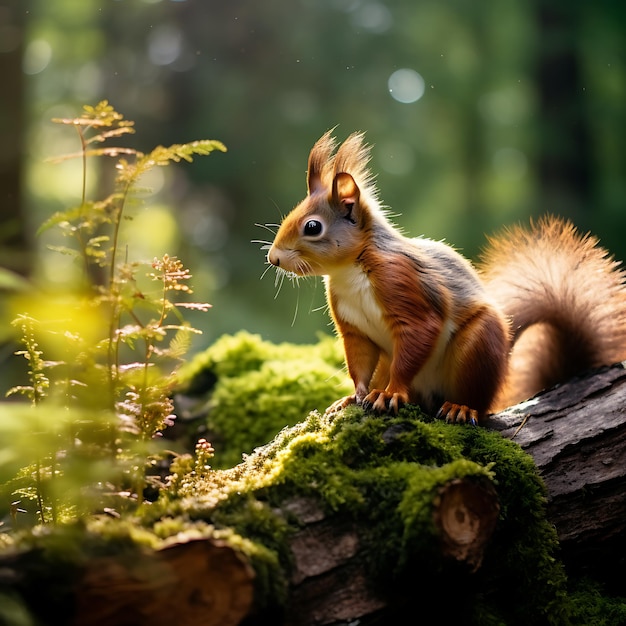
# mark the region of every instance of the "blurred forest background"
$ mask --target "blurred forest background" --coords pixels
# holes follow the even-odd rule
[[[149,259],[164,252],[179,256],[192,271],[195,300],[212,302],[214,308],[193,324],[204,329],[196,349],[209,345],[220,334],[245,329],[275,341],[310,342],[319,331],[329,332],[321,279],[302,280],[297,288],[286,282],[278,295],[272,270],[261,280],[266,264],[259,240],[271,240],[273,235],[255,224],[275,224],[304,196],[307,153],[315,140],[331,126],[341,140],[354,130],[366,130],[382,199],[406,233],[446,239],[470,257],[476,257],[485,235],[505,225],[550,211],[571,218],[580,228],[593,230],[619,259],[626,259],[626,55],[626,4],[612,0],[482,0],[266,0],[0,0],[0,264],[40,284],[61,288],[72,272],[70,259],[50,251],[34,233],[47,216],[80,202],[80,162],[53,164],[46,159],[80,149],[72,129],[51,124],[51,118],[79,116],[83,105],[106,99],[136,125],[136,134],[124,141],[142,150],[200,139],[221,139],[229,150],[172,167],[144,182],[152,191],[127,227],[130,254]],[[7,342],[8,322],[4,319],[2,368],[9,363],[14,346]],[[91,177],[94,196],[104,175]]]

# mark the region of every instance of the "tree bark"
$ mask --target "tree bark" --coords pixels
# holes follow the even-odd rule
[[[607,564],[625,563],[626,547],[626,371],[621,363],[566,383],[491,417],[486,425],[518,443],[534,460],[546,484],[548,495],[548,518],[556,526],[564,557],[568,563],[597,572],[607,572]]]

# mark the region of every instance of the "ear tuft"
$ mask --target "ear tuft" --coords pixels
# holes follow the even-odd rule
[[[369,179],[368,165],[370,158],[370,146],[365,143],[365,134],[360,132],[355,132],[350,135],[341,145],[337,151],[334,163],[334,173],[347,172],[351,173],[357,180],[364,182]]]
[[[352,178],[352,183],[360,194],[376,201],[378,196],[372,175],[368,168],[368,164],[370,157],[370,146],[365,143],[365,135],[360,132],[352,133],[337,149],[337,140],[332,136],[333,128],[324,134],[314,145],[309,156],[307,181],[309,194],[321,191],[328,191],[338,175],[348,173]]]
[[[332,136],[333,128],[324,134],[314,145],[310,152],[308,163],[307,180],[307,185],[309,194],[322,190],[325,186],[324,181],[328,176],[332,170],[334,161],[333,153],[336,146],[336,139]]]

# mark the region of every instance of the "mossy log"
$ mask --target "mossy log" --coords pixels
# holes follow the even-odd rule
[[[325,512],[316,498],[296,497],[284,501],[281,516],[287,516],[301,528],[288,539],[292,561],[288,578],[289,594],[285,605],[280,611],[258,612],[254,609],[255,572],[250,562],[226,541],[182,535],[173,538],[158,549],[124,550],[86,558],[81,566],[71,568],[71,574],[62,567],[55,575],[54,566],[64,565],[63,558],[47,556],[40,548],[0,556],[0,591],[9,583],[18,590],[25,584],[24,595],[39,624],[61,623],[96,626],[165,626],[173,623],[192,626],[236,626],[242,623],[260,626],[268,622],[277,625],[334,624],[359,618],[365,619],[390,610],[388,594],[377,591],[362,555],[369,549],[359,532],[358,524]],[[442,558],[464,564],[468,571],[475,571],[480,565],[486,547],[496,524],[499,509],[496,492],[488,481],[454,479],[437,490],[433,510]],[[33,588],[32,579],[44,584],[55,595],[61,587],[55,606],[50,603],[45,590]],[[68,552],[78,547],[70,546],[71,538],[65,537]]]
[[[290,578],[290,590],[284,626],[300,626],[348,623],[358,618],[376,623],[391,611],[393,615],[400,615],[408,600],[398,596],[390,606],[389,592],[378,590],[362,556],[369,548],[362,540],[356,525],[326,516],[315,500],[299,499],[286,503],[290,513],[295,514],[302,527],[290,540],[290,547],[293,557],[293,569]],[[497,494],[489,482],[457,479],[444,484],[437,492],[432,508],[436,531],[439,536],[438,546],[442,561],[451,560],[460,564],[470,573],[479,568],[487,545],[495,528],[499,510]]]
[[[626,371],[623,364],[617,364],[570,381],[489,418],[483,427],[499,431],[503,437],[516,441],[534,460],[547,488],[547,517],[556,528],[561,548],[560,553],[571,571],[593,576],[620,594],[625,590],[614,585],[614,573],[620,578],[626,564]],[[363,573],[350,566],[351,561],[357,561],[359,546],[355,534],[327,520],[316,520],[314,505],[310,504],[307,510],[300,506],[302,518],[308,521],[307,528],[298,535],[293,545],[297,572],[292,579],[291,609],[295,618],[287,623],[299,626],[313,624],[334,624],[357,617],[376,624],[402,612],[406,599],[395,598],[395,605],[375,595]],[[477,568],[490,538],[497,515],[497,500],[489,490],[474,492],[474,483],[465,484],[461,481],[452,481],[442,492],[441,502],[433,509],[441,540],[442,556],[452,556]],[[468,544],[464,545],[463,537],[467,534]]]
[[[251,565],[226,543],[208,538],[168,542],[162,549],[124,556],[107,556],[89,560],[77,579],[73,593],[75,604],[70,610],[75,614],[71,623],[103,626],[114,623],[122,626],[182,624],[209,626],[235,626],[241,623],[260,625],[267,623],[295,626],[348,623],[358,617],[363,624],[378,623],[381,615],[399,615],[406,605],[406,598],[398,596],[391,606],[389,592],[377,588],[364,556],[371,548],[364,539],[357,524],[343,516],[327,514],[315,498],[297,497],[283,501],[280,516],[287,516],[301,528],[289,538],[288,546],[292,559],[288,578],[289,592],[287,600],[279,615],[274,611],[257,614],[253,607],[255,574]],[[499,508],[496,491],[488,480],[455,479],[446,483],[436,491],[432,511],[442,561],[456,562],[468,573],[478,570],[496,524]]]
[[[163,625],[175,622],[180,624],[257,626],[268,623],[286,626],[401,623],[406,612],[425,602],[436,607],[442,622],[462,620],[466,623],[565,624],[564,574],[558,561],[555,525],[562,541],[563,554],[586,558],[612,548],[612,561],[623,559],[626,483],[624,458],[626,370],[616,365],[544,393],[532,400],[491,417],[482,428],[454,426],[428,420],[408,411],[395,418],[367,416],[353,409],[332,420],[314,413],[303,423],[284,431],[237,468],[219,473],[219,489],[198,482],[150,521],[140,522],[145,533],[166,517],[187,520],[194,532],[173,532],[156,549],[145,547],[93,549],[72,544],[83,560],[68,573],[65,555],[56,563],[41,536],[26,551],[0,556],[0,599],[19,593],[41,624],[58,623],[59,614],[72,617],[64,623]],[[544,509],[544,492],[533,462],[509,441],[516,441],[534,458],[547,487],[548,517]],[[234,536],[245,539],[254,551],[230,540]],[[262,550],[275,555],[260,566]]]

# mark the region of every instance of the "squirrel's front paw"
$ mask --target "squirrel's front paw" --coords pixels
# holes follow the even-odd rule
[[[401,393],[390,393],[386,391],[378,389],[374,389],[366,396],[363,402],[364,408],[373,410],[376,413],[392,413],[396,415],[402,405],[408,402],[408,395]]]
[[[437,419],[444,418],[447,423],[468,423],[472,425],[477,425],[478,421],[478,414],[476,410],[471,409],[465,405],[461,405],[449,402],[444,402],[437,414]]]
[[[338,412],[350,405],[358,403],[357,399],[356,394],[355,394],[341,398],[330,405],[325,411],[325,415],[330,415]]]

